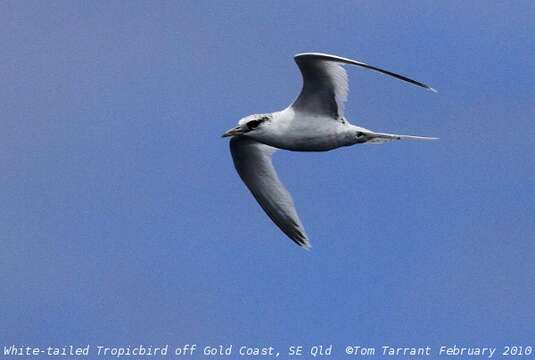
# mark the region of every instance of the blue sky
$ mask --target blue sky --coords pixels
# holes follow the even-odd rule
[[[332,343],[340,348],[346,344],[436,346],[444,344],[488,345],[529,344],[535,336],[534,239],[535,232],[534,151],[535,6],[530,2],[445,1],[291,2],[9,1],[0,3],[1,55],[0,212],[1,254],[0,339],[3,344],[59,345],[64,344],[272,344],[283,349],[292,344]],[[348,68],[351,90],[345,113],[351,122],[374,130],[441,137],[439,141],[356,146],[323,153],[277,152],[274,160],[280,176],[291,192],[314,247],[310,253],[298,248],[270,222],[235,173],[226,141],[219,136],[245,115],[283,109],[297,96],[302,80],[291,56],[305,51],[320,51],[358,59],[411,77],[437,88],[438,95],[362,69]]]

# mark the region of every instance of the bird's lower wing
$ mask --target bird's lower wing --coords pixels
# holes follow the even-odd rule
[[[299,218],[291,196],[279,179],[272,163],[272,154],[276,149],[243,136],[239,136],[231,139],[230,144],[230,149],[236,170],[243,181],[266,213],[279,228],[292,240],[299,245],[309,249],[310,246],[309,242],[303,226]]]

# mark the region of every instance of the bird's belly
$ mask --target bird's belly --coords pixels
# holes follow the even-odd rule
[[[267,129],[271,131],[257,132],[252,132],[251,136],[261,142],[277,148],[294,151],[328,151],[339,147],[353,144],[351,135],[350,126],[346,121],[337,121],[329,117],[288,113],[289,109],[278,114],[279,118],[273,120],[273,125]]]
[[[337,148],[341,146],[333,139],[323,135],[319,137],[298,137],[294,139],[289,139],[286,141],[280,143],[277,147],[289,150],[296,151],[326,151],[331,150]]]
[[[293,151],[328,151],[345,145],[343,136],[335,129],[318,129],[318,131],[312,131],[308,128],[301,131],[298,128],[288,132],[283,136],[278,137],[274,139],[271,145],[280,148]]]

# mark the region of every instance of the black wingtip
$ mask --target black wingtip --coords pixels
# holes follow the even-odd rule
[[[307,251],[311,251],[312,247],[309,241],[307,240],[299,240],[291,239],[293,242],[301,248]]]
[[[308,239],[309,238],[303,237],[301,238],[291,238],[291,240],[295,242],[297,245],[305,250],[310,251],[312,247]]]

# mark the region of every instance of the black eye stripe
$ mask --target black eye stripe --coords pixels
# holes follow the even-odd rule
[[[248,122],[247,125],[248,129],[252,130],[253,129],[255,128],[267,119],[268,118],[264,117],[257,120],[253,120]]]
[[[261,122],[262,121],[257,120],[253,120],[249,122],[248,121],[247,125],[249,129],[253,129],[257,127]]]

